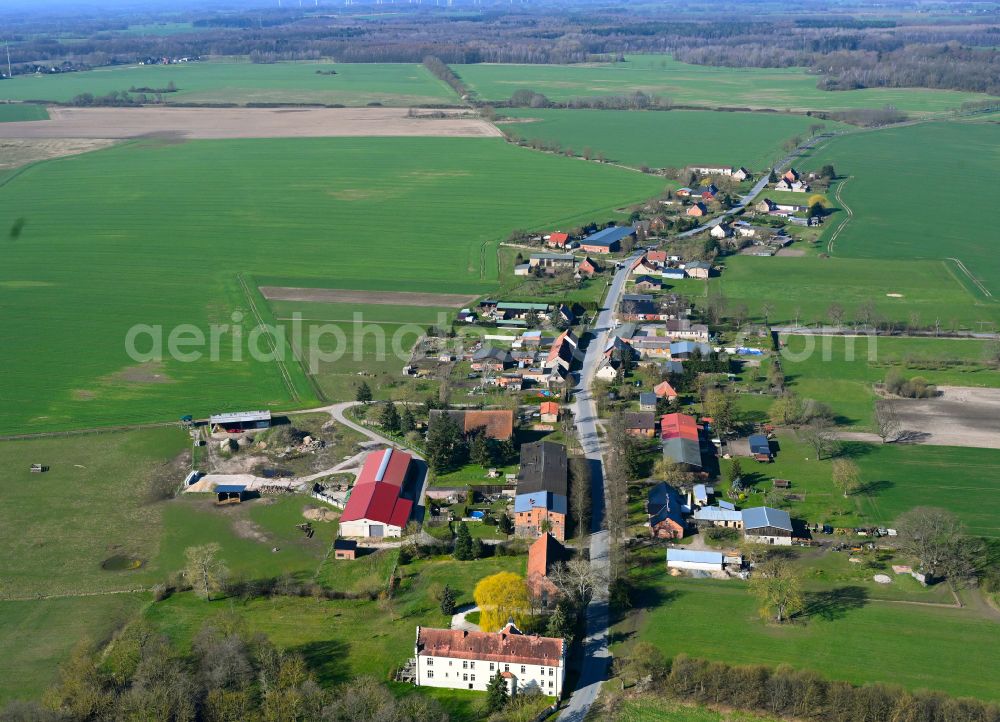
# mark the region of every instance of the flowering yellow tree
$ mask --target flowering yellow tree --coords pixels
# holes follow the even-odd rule
[[[483,631],[490,632],[498,631],[512,618],[517,626],[524,624],[530,613],[530,601],[527,586],[523,577],[511,572],[501,572],[481,579],[474,590],[474,599],[481,611],[480,618],[480,626]]]

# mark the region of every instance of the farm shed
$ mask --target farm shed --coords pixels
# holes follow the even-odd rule
[[[347,501],[340,523],[341,534],[352,537],[399,537],[410,518],[414,502],[401,496],[411,469],[412,458],[409,454],[391,449],[386,449],[368,456]]]
[[[754,457],[756,460],[768,462],[772,460],[772,454],[769,441],[763,434],[753,434],[748,438],[750,455]]]
[[[230,433],[240,433],[247,430],[256,429],[264,429],[270,427],[272,419],[270,410],[257,410],[259,411],[231,412],[217,414],[210,416],[209,423],[213,431],[224,431]]]
[[[333,547],[335,559],[342,560],[355,560],[357,551],[357,541],[339,538],[334,541]]]
[[[706,551],[697,551],[685,549],[668,549],[666,557],[668,568],[691,570],[721,572],[724,568],[724,560],[722,552]]]
[[[793,527],[789,515],[786,511],[769,507],[757,507],[742,510],[744,536],[747,541],[772,545],[791,545]]]
[[[636,229],[626,226],[617,226],[604,229],[588,236],[581,241],[581,250],[594,253],[611,253],[621,250],[621,241],[636,234]]]
[[[214,490],[217,496],[217,500],[219,504],[240,503],[246,498],[246,485],[240,484],[227,484],[216,486]]]

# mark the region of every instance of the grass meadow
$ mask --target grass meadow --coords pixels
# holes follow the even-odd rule
[[[995,123],[951,123],[931,123],[850,135],[836,138],[802,164],[812,170],[832,162],[840,176],[848,178],[840,184],[839,195],[855,214],[838,235],[832,249],[835,256],[885,260],[959,258],[988,291],[1000,298],[1000,264],[994,251],[995,203],[988,200],[1000,181],[1000,126]],[[963,278],[963,282],[992,310],[992,318],[996,319],[996,299],[984,299],[984,294]],[[828,229],[825,242],[833,232]]]
[[[840,423],[866,428],[871,427],[874,402],[873,384],[882,382],[890,369],[897,369],[906,377],[921,376],[938,385],[1000,387],[1000,372],[982,362],[990,342],[970,339],[876,337],[865,338],[792,336],[782,337],[784,344],[782,366],[791,389],[801,397],[814,399],[829,404],[839,417]]]
[[[0,706],[10,699],[38,699],[47,686],[56,679],[58,665],[64,661],[79,639],[99,643],[109,640],[113,632],[134,616],[149,602],[151,595],[138,593],[22,601],[0,601],[0,647],[5,651],[0,657]]]
[[[0,123],[18,121],[24,121],[45,120],[49,118],[48,112],[44,106],[31,104],[14,104],[0,103]]]
[[[597,110],[530,109],[502,109],[502,114],[525,120],[521,122],[499,124],[502,130],[517,137],[555,141],[579,154],[586,148],[605,155],[608,160],[633,166],[682,167],[693,164],[745,166],[759,172],[783,156],[782,143],[794,135],[808,136],[808,127],[820,121],[801,115],[766,113],[741,113],[706,111],[621,111]],[[823,123],[829,131],[843,126],[828,121]]]
[[[931,327],[939,320],[942,331],[962,328],[980,330],[979,321],[1000,322],[1000,306],[978,298],[963,282],[953,262],[940,260],[872,259],[809,256],[803,257],[774,257],[732,256],[725,259],[725,269],[721,275],[710,280],[707,288],[699,281],[676,282],[677,290],[694,295],[701,291],[701,297],[693,299],[698,303],[706,303],[708,293],[724,294],[730,311],[745,304],[751,318],[762,320],[764,303],[770,304],[769,321],[774,324],[788,324],[829,325],[829,308],[836,303],[844,310],[843,322],[852,323],[859,308],[871,302],[877,317],[895,320],[902,327],[916,320],[920,327]]]
[[[631,55],[622,63],[566,65],[531,65],[497,64],[457,65],[454,69],[481,98],[489,100],[506,100],[518,89],[528,89],[544,94],[553,100],[562,101],[581,96],[618,95],[640,91],[669,98],[676,104],[712,107],[745,107],[755,109],[798,110],[841,110],[857,108],[879,108],[888,104],[915,114],[934,113],[956,108],[964,102],[987,98],[981,94],[927,89],[869,89],[835,92],[821,91],[816,86],[818,78],[795,68],[782,69],[730,68],[683,64],[665,55]]]
[[[756,600],[748,593],[745,583],[735,580],[669,578],[663,567],[661,548],[645,568],[633,570],[633,576],[642,589],[638,612],[612,628],[612,641],[649,641],[669,656],[680,654],[737,664],[791,665],[816,671],[831,679],[841,679],[860,684],[876,680],[913,689],[934,689],[957,695],[997,701],[1000,695],[991,678],[1000,665],[1000,650],[988,641],[995,633],[995,621],[976,609],[915,605],[870,599],[863,589],[852,583],[846,599],[836,593],[840,586],[816,582],[807,585],[807,598],[816,601],[815,612],[799,622],[781,626],[765,624],[758,615]]]
[[[178,91],[162,94],[166,103],[245,104],[259,103],[310,104],[361,106],[373,104],[392,106],[458,104],[458,99],[450,88],[418,64],[380,64],[285,63],[265,64],[222,62],[197,62],[188,64],[139,66],[115,66],[74,73],[15,77],[0,88],[0,99],[67,102],[80,93],[90,93],[96,96],[137,88],[163,89],[172,81]]]
[[[737,711],[718,711],[702,706],[685,704],[649,695],[629,698],[621,703],[614,718],[615,722],[661,722],[665,720],[672,722],[780,722],[777,718]]]
[[[273,317],[254,285],[289,285],[483,294],[496,288],[498,277],[495,243],[516,228],[548,228],[619,217],[615,209],[659,192],[663,182],[642,174],[537,153],[493,139],[344,139],[131,142],[111,149],[31,166],[0,188],[0,229],[21,222],[21,235],[8,245],[0,274],[1,334],[19,342],[10,346],[0,387],[0,434],[169,419],[249,406],[285,408],[314,402],[315,393],[285,348],[284,363],[248,358],[257,316],[268,322]],[[135,323],[161,327],[164,356],[170,331],[179,324],[194,324],[209,339],[212,324],[241,326],[243,356],[234,357],[232,330],[220,335],[219,361],[139,363],[125,353],[124,339]],[[152,340],[144,333],[136,345],[143,353],[152,350]],[[271,350],[257,338],[262,353]]]

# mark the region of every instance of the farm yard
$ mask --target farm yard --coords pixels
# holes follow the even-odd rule
[[[588,147],[594,154],[601,153],[611,162],[635,166],[682,168],[692,164],[714,164],[740,166],[760,172],[785,155],[781,144],[793,136],[807,136],[809,125],[822,124],[828,130],[843,128],[841,124],[829,121],[823,122],[802,115],[684,110],[668,111],[567,110],[514,108],[500,110],[501,115],[513,118],[514,122],[499,121],[498,126],[509,135],[530,140],[538,139],[557,143],[579,155]]]
[[[886,105],[917,114],[937,113],[957,108],[964,102],[985,99],[981,94],[939,90],[880,88],[832,92],[817,90],[815,76],[794,68],[734,68],[684,64],[664,55],[627,55],[623,63],[599,63],[572,65],[539,65],[483,64],[455,66],[454,70],[481,99],[493,101],[506,100],[518,89],[530,89],[558,102],[582,96],[622,95],[639,91],[668,98],[676,105],[785,110],[842,110],[860,108],[880,108]]]
[[[361,64],[305,63],[192,62],[172,65],[122,66],[105,67],[82,72],[41,76],[18,76],[0,87],[0,100],[30,100],[66,103],[82,92],[100,96],[116,91],[147,88],[146,95],[153,98],[156,89],[166,89],[171,82],[176,86],[176,91],[161,94],[166,103],[233,104],[309,104],[363,106],[371,104],[402,107],[421,105],[458,105],[458,99],[448,86],[435,78],[420,64],[365,63]]]
[[[966,186],[988,189],[1000,183],[1000,127],[993,123],[930,123],[837,137],[804,163],[814,169],[831,162],[841,176],[847,177],[837,192],[855,215],[838,235],[831,251],[835,257],[865,258],[873,261],[957,258],[981,286],[951,262],[949,274],[940,274],[940,284],[952,285],[946,276],[957,274],[984,310],[981,318],[997,320],[995,295],[1000,296],[1000,264],[993,250],[991,228],[994,223],[993,205],[977,194],[968,195]],[[943,305],[942,318],[950,318],[954,312]],[[926,176],[929,168],[934,168],[934,181]],[[922,314],[927,323],[927,311]]]
[[[160,325],[168,332],[179,324],[195,324],[207,337],[209,324],[230,325],[236,312],[246,334],[270,313],[254,284],[269,285],[480,294],[497,287],[496,242],[516,227],[541,228],[615,218],[617,209],[657,193],[663,182],[642,174],[535,153],[492,139],[342,139],[168,142],[150,139],[30,167],[5,185],[0,227],[22,226],[18,240],[9,244],[0,278],[0,299],[6,310],[0,325],[5,336],[23,340],[10,350],[0,390],[7,402],[0,413],[0,433],[174,419],[185,413],[203,414],[227,408],[312,404],[313,392],[288,352],[282,363],[221,354],[219,361],[139,363],[124,353],[123,341],[134,324]]]

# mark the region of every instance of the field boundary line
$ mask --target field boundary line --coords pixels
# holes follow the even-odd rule
[[[286,322],[298,321],[305,322],[336,323],[347,323],[351,324],[366,323],[381,325],[407,325],[412,324],[420,326],[429,322],[406,321],[408,322],[393,321],[370,320],[366,318],[358,319],[331,319],[303,318],[275,317],[275,321]]]
[[[31,433],[0,435],[0,442],[7,441],[29,440],[38,438],[70,436],[106,433],[115,433],[139,430],[177,426],[177,421],[166,421],[162,422],[155,422],[103,427],[93,427],[85,429],[73,429],[58,431],[50,431]]]
[[[827,245],[827,253],[832,256],[835,242],[844,228],[853,217],[853,211],[843,200],[841,196],[841,191],[844,185],[849,181],[855,177],[853,175],[847,177],[845,180],[838,184],[834,196],[839,205],[844,209],[847,215],[840,223],[833,233]]]
[[[244,276],[242,273],[238,273],[237,278],[243,289],[247,301],[259,328],[266,333],[262,334],[267,338],[268,345],[275,357],[275,361],[284,382],[290,394],[293,401],[301,401],[301,400],[283,360],[279,355],[273,338],[271,334],[267,332],[266,326],[249,289]]]
[[[986,298],[993,299],[993,294],[978,279],[973,276],[971,272],[959,258],[955,257],[946,257],[946,260],[949,260],[955,263],[958,268],[979,290]]]
[[[152,591],[154,587],[140,587],[136,588],[89,592],[63,593],[57,594],[37,594],[30,596],[6,596],[0,597],[0,602],[37,601],[53,600],[58,599],[80,598],[145,593]]]

